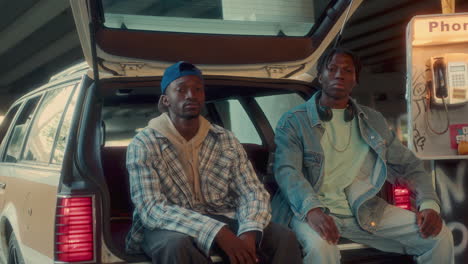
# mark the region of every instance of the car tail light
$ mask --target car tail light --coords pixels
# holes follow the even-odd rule
[[[94,208],[92,197],[59,197],[57,205],[56,224],[56,260],[64,262],[77,262],[94,261],[94,218],[93,214]]]
[[[393,189],[393,197],[394,205],[401,208],[409,210],[411,209],[411,205],[410,192],[407,188],[399,186],[394,186]]]

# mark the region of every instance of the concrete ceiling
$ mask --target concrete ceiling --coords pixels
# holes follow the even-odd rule
[[[350,19],[348,24],[345,29],[342,44],[347,47],[357,52],[361,57],[365,66],[367,66],[373,72],[385,72],[404,71],[406,66],[406,28],[411,18],[417,15],[434,14],[441,14],[441,0],[364,0],[364,2]],[[456,0],[456,13],[468,12],[468,0]]]
[[[0,38],[1,42],[0,49],[0,93],[1,100],[0,113],[4,112],[12,101],[39,84],[47,82],[51,75],[65,68],[69,65],[83,59],[82,53],[69,4],[67,0],[32,0],[10,1],[2,0],[0,4]]]
[[[0,62],[0,115],[5,112],[13,100],[40,84],[46,83],[51,76],[70,65],[83,60],[83,56],[68,0],[28,0],[12,1],[0,0]],[[345,29],[343,40],[344,45],[356,51],[362,56],[364,64],[370,68],[372,72],[383,72],[404,71],[405,53],[405,32],[407,23],[414,15],[441,13],[440,0],[366,0],[349,22]],[[468,12],[468,0],[456,0],[456,12]]]

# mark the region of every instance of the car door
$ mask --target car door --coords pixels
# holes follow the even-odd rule
[[[9,130],[8,137],[4,139],[3,145],[4,145],[1,163],[1,171],[3,178],[0,180],[3,187],[2,191],[3,193],[3,204],[9,200],[8,197],[11,193],[13,194],[18,193],[18,186],[15,180],[11,178],[12,172],[12,166],[18,161],[24,141],[26,137],[27,131],[33,117],[34,112],[40,100],[41,96],[35,96],[27,100],[23,104],[18,115]],[[14,208],[17,205],[13,205]]]
[[[10,173],[11,188],[15,191],[7,194],[7,201],[15,206],[17,210],[19,232],[15,235],[21,239],[21,244],[26,246],[21,249],[25,263],[43,263],[52,261],[54,257],[55,221],[57,193],[61,171],[61,166],[53,163],[53,150],[58,146],[59,129],[63,123],[64,113],[77,82],[48,87],[38,105],[27,129],[25,140],[16,155],[14,164],[11,164]]]
[[[11,107],[7,113],[1,125],[0,130],[0,158],[2,152],[6,145],[7,132],[10,130],[10,126],[14,123],[14,119],[22,103],[18,103]],[[0,162],[0,212],[2,211],[4,203],[5,194],[7,186],[7,177],[9,174],[9,169],[7,166],[3,166],[3,163]]]

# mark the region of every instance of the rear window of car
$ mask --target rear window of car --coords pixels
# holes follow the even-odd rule
[[[230,100],[225,100],[214,102],[217,111],[220,116],[221,121],[224,127],[232,132],[241,143],[248,143],[261,145],[262,141],[260,136],[252,120],[238,99],[228,99]]]
[[[194,0],[142,0],[138,1],[132,0],[102,0],[105,19],[104,25],[110,28],[189,33],[227,34],[229,35],[288,36],[295,37],[308,35],[311,30],[330,0]]]
[[[128,146],[135,135],[140,131],[145,128],[150,120],[162,114],[158,110],[156,104],[135,104],[127,103],[129,104],[109,105],[104,106],[102,110],[103,128],[105,131],[105,146]]]
[[[149,121],[162,113],[158,111],[156,104],[119,104],[121,105],[105,106],[102,111],[103,127],[105,130],[105,146],[128,146],[135,135],[147,126]],[[230,99],[226,100],[219,100],[213,103],[222,125],[227,129],[233,132],[241,143],[251,143],[261,145],[262,141],[258,131],[257,131],[253,122],[249,117],[245,109],[237,99]],[[212,119],[206,108],[202,110],[202,115],[212,123],[216,123]]]
[[[266,116],[272,128],[276,129],[277,124],[280,119],[284,113],[299,105],[304,103],[305,99],[300,96],[299,94],[295,93],[291,93],[289,94],[282,94],[265,96],[255,97],[255,99]]]

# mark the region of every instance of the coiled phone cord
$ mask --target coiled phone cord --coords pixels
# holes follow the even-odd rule
[[[425,121],[428,128],[434,133],[438,135],[440,135],[445,134],[448,130],[450,125],[450,121],[447,104],[446,105],[445,99],[446,98],[442,97],[442,100],[444,107],[446,115],[446,126],[444,130],[442,131],[436,131],[431,125],[429,121],[429,117],[431,110],[430,103],[431,105],[430,99],[431,98],[427,99],[427,108],[426,106],[427,112],[425,116]]]

